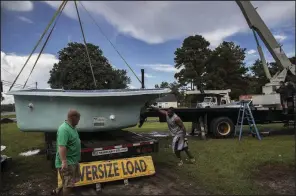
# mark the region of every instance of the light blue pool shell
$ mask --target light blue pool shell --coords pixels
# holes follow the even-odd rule
[[[81,118],[77,128],[79,132],[87,132],[108,131],[122,129],[134,126],[137,124],[139,120],[140,110],[147,101],[151,101],[159,97],[159,94],[166,94],[171,92],[170,89],[139,89],[85,90],[34,89],[24,90],[10,91],[5,94],[14,96],[15,106],[16,111],[17,125],[20,130],[26,132],[56,132],[61,123],[66,119],[69,109],[77,109],[81,115]],[[99,121],[96,120],[99,116]]]

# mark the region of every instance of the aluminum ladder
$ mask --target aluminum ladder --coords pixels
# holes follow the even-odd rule
[[[243,128],[243,124],[245,119],[247,120],[249,127],[250,131],[254,137],[256,135],[259,140],[261,140],[261,137],[258,130],[254,120],[250,106],[250,103],[253,101],[246,100],[242,100],[240,103],[239,113],[238,114],[237,123],[235,127],[235,131],[234,136],[236,136],[238,131],[239,131],[239,140],[241,140]]]

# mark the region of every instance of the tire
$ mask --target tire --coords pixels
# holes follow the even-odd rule
[[[234,132],[234,127],[235,129],[233,122],[230,118],[226,117],[219,117],[214,119],[213,119],[210,125],[210,129],[214,136],[214,137],[219,138],[226,138],[232,136]]]
[[[210,108],[210,106],[206,106],[205,108]]]

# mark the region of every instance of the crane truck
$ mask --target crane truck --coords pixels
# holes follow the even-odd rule
[[[253,107],[252,114],[253,112],[254,119],[257,124],[272,123],[291,121],[294,121],[294,128],[296,128],[296,93],[294,88],[293,98],[289,99],[288,108],[288,114],[283,114],[281,109],[278,107],[280,104],[280,95],[276,91],[281,81],[286,81],[287,75],[290,74],[295,78],[295,65],[291,63],[281,47],[276,40],[250,1],[236,1],[254,36],[257,44],[257,48],[262,62],[264,71],[269,82],[262,87],[262,94],[256,95],[248,96],[252,101],[253,105],[260,105],[264,107]],[[175,111],[184,122],[192,122],[192,131],[197,130],[201,130],[201,136],[205,136],[205,134],[210,133],[214,135],[215,137],[220,138],[228,137],[233,135],[237,121],[239,109],[238,107],[225,107],[221,108],[176,108]],[[282,70],[273,76],[270,75],[263,52],[258,40],[257,35],[261,38],[266,47],[273,57],[278,65],[282,66]],[[146,114],[147,117],[159,117],[159,122],[165,122],[166,118],[153,111],[149,110]]]
[[[253,105],[260,105],[268,107],[276,106],[280,106],[280,97],[276,90],[279,86],[280,82],[286,82],[287,74],[291,74],[296,77],[295,69],[295,65],[291,63],[289,59],[286,55],[281,46],[276,40],[256,10],[253,6],[250,1],[236,1],[236,2],[244,16],[249,26],[252,31],[257,45],[257,49],[261,60],[266,77],[269,79],[269,83],[265,84],[262,88],[262,95],[252,95]],[[259,36],[274,59],[276,63],[282,67],[282,71],[277,72],[274,76],[271,76],[265,59],[264,54],[258,40],[257,35]]]

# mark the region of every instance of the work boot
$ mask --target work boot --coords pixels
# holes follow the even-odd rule
[[[181,159],[178,164],[178,166],[182,166],[183,165],[183,161]]]
[[[195,163],[196,162],[195,158],[191,158],[190,161],[190,163]]]

